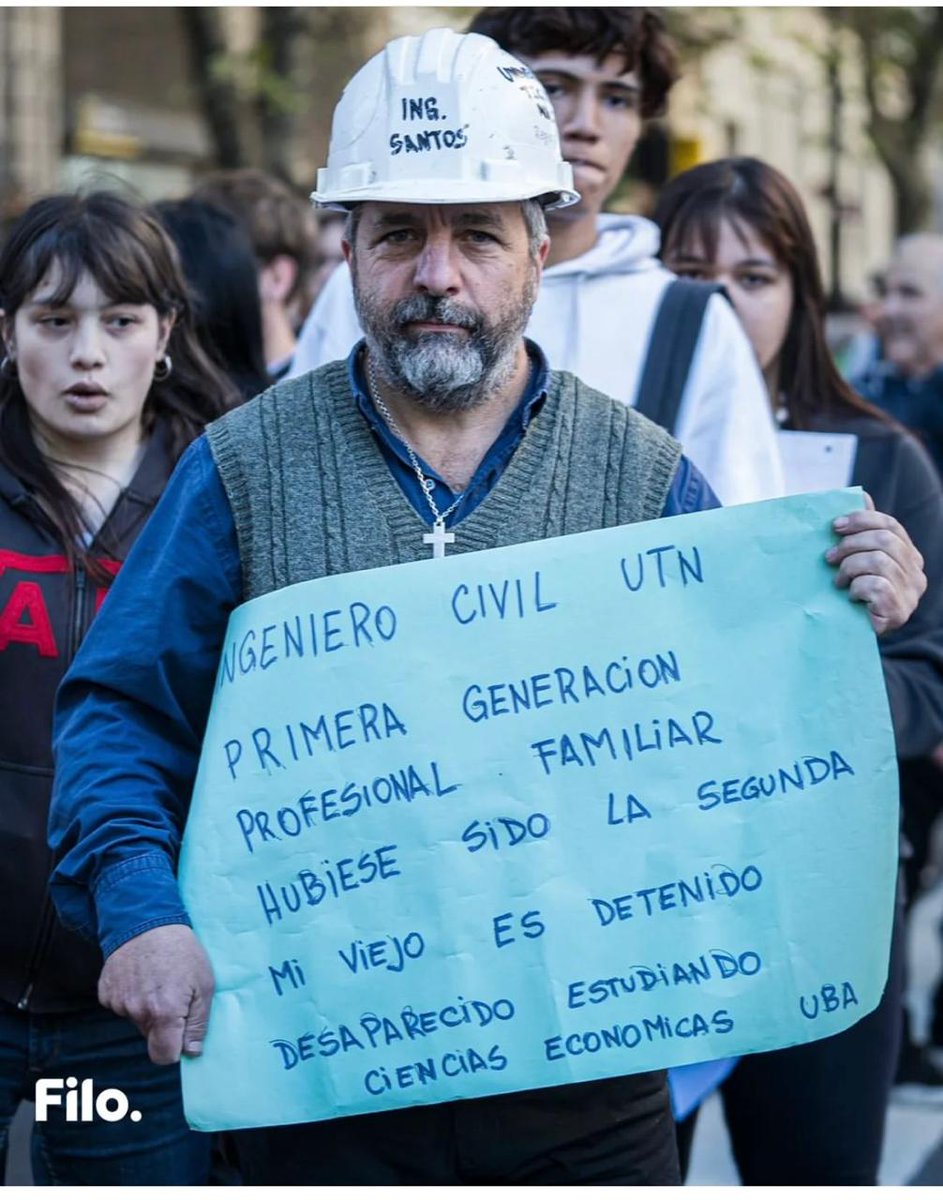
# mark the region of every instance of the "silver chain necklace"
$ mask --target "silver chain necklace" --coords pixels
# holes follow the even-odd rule
[[[446,544],[452,544],[456,541],[454,532],[446,531],[445,520],[457,508],[464,496],[464,492],[458,495],[454,501],[444,512],[440,513],[432,495],[436,482],[424,474],[414,451],[395,421],[380,394],[375,366],[368,353],[367,360],[367,372],[369,388],[373,401],[383,416],[390,429],[403,444],[408,454],[412,466],[434,518],[432,532],[423,534],[423,543],[433,547],[433,558],[444,558]]]

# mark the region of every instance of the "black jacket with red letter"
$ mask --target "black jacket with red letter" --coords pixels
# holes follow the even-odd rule
[[[47,893],[52,858],[47,846],[47,821],[52,782],[52,719],[56,690],[107,591],[82,569],[71,569],[59,540],[42,509],[15,476],[0,467],[0,914],[0,1001],[45,1013],[93,1007],[102,960],[97,946],[62,927]],[[91,546],[92,553],[114,576],[162,493],[174,466],[166,430],[159,426],[150,439],[141,464]]]

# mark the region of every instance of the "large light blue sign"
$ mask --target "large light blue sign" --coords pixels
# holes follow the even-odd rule
[[[217,989],[204,1056],[184,1065],[188,1119],[205,1129],[288,1123],[579,1081],[768,1049],[821,1037],[849,1027],[878,1003],[886,973],[897,856],[896,762],[879,657],[866,612],[838,590],[824,558],[834,517],[861,504],[860,492],[844,491],[789,499],[303,583],[248,603],[232,614],[181,859],[185,901],[215,969]]]

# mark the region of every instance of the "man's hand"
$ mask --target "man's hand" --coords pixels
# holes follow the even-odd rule
[[[209,960],[192,930],[188,926],[175,924],[156,927],[122,944],[106,960],[98,983],[98,996],[102,1005],[134,1022],[147,1040],[149,1058],[158,1065],[178,1062],[182,1054],[197,1055],[201,1053],[215,984]]]
[[[865,493],[868,508],[839,518],[832,524],[842,540],[826,553],[829,564],[839,567],[835,585],[849,588],[850,598],[867,604],[873,629],[880,635],[897,629],[909,619],[927,587],[923,559],[904,528],[891,516],[875,511],[872,499]]]

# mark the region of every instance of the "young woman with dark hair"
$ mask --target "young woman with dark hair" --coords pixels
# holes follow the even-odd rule
[[[0,948],[0,1173],[10,1121],[20,1101],[38,1096],[32,1149],[34,1179],[39,1184],[184,1184],[206,1182],[209,1138],[190,1132],[182,1115],[178,1067],[155,1067],[135,1026],[98,1005],[97,984],[102,962],[97,946],[62,927],[49,900],[46,825],[53,770],[51,725],[55,692],[126,554],[146,521],[185,446],[236,397],[194,338],[186,290],[174,247],[156,219],[114,194],[56,195],[36,202],[14,224],[0,254],[0,608],[0,837],[4,921]],[[72,1079],[125,1092],[131,1112],[126,1120],[67,1121],[64,1094]],[[64,1080],[40,1113],[38,1079]]]
[[[911,620],[897,632],[881,637],[880,649],[901,766],[933,750],[943,735],[943,493],[931,461],[916,440],[858,397],[840,377],[829,353],[824,330],[825,300],[813,236],[798,194],[783,174],[755,158],[734,158],[700,165],[673,179],[662,192],[655,218],[662,232],[662,259],[677,274],[723,283],[758,358],[780,428],[854,437],[851,480],[869,493],[877,509],[897,518],[924,557],[928,588]],[[722,1086],[725,1114],[743,1184],[876,1184],[886,1109],[897,1060],[902,1004],[902,937],[898,920],[886,989],[879,1007],[846,1032],[807,1045],[743,1058]],[[682,1148],[689,1144],[690,1126],[682,1135]]]
[[[758,356],[782,428],[816,429],[831,414],[880,417],[880,412],[858,396],[839,374],[827,345],[824,322],[826,302],[814,240],[800,197],[786,177],[760,159],[741,157],[714,161],[695,167],[672,180],[662,191],[655,216],[662,234],[661,257],[677,274],[696,279],[722,279]],[[768,320],[770,293],[777,295],[781,325]],[[750,248],[762,247],[751,257]]]

